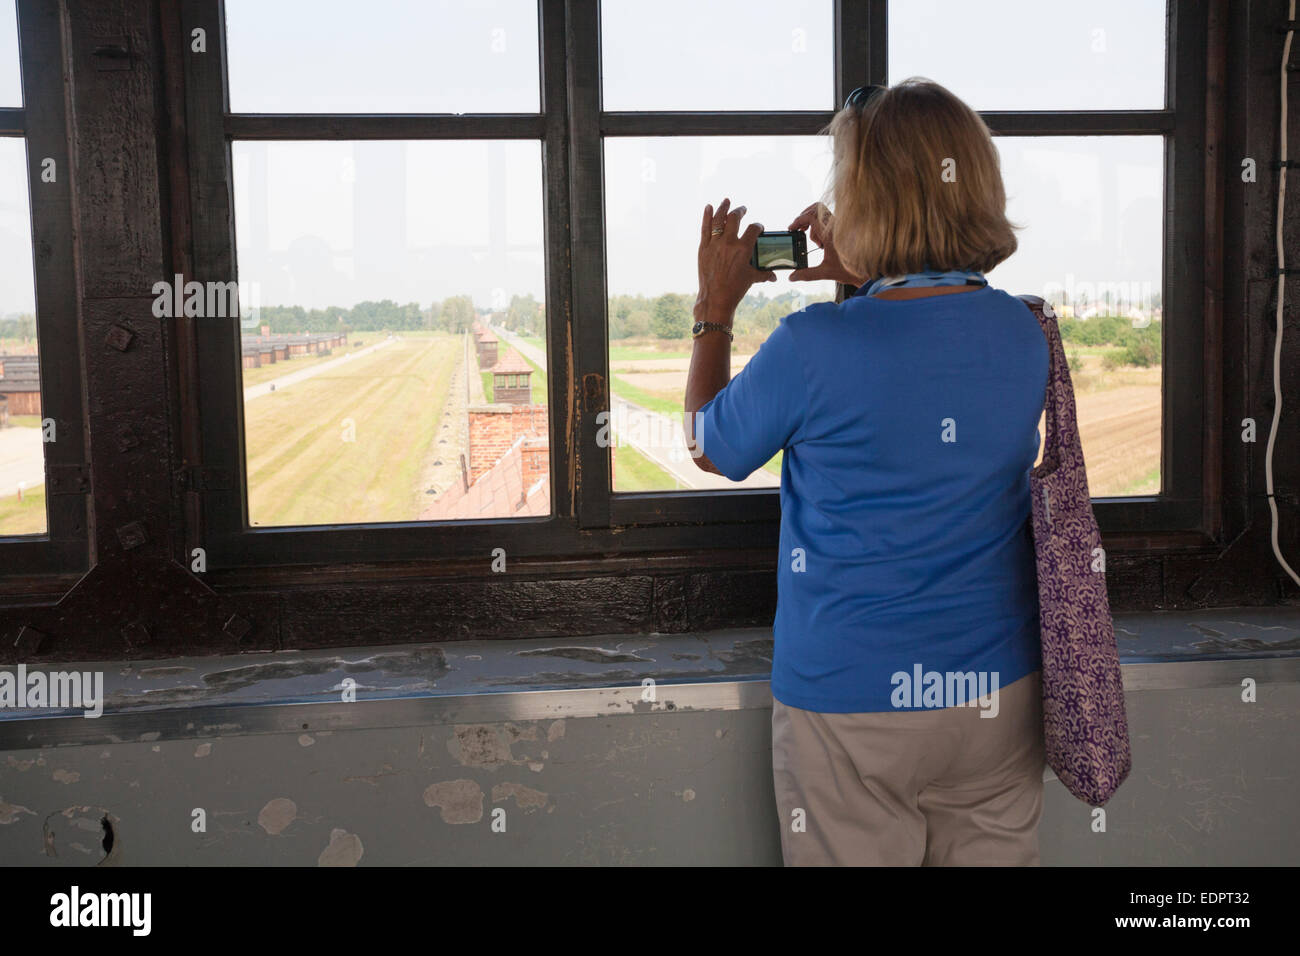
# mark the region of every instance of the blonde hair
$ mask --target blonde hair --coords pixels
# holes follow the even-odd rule
[[[916,76],[873,95],[864,107],[850,105],[838,112],[824,131],[834,137],[830,192],[834,205],[833,243],[842,262],[852,272],[865,278],[931,270],[967,269],[987,272],[1017,250],[1016,227],[1005,217],[1006,200],[999,159],[988,128],[978,114],[944,87]]]

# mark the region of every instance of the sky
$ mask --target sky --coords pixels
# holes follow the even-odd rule
[[[503,307],[514,293],[544,297],[542,150],[537,141],[379,143],[238,143],[233,146],[238,264],[242,284],[256,283],[260,305],[348,306],[365,299],[428,302],[467,293],[481,306]],[[226,0],[231,105],[235,112],[527,112],[539,109],[536,0]],[[1152,52],[1164,41],[1164,0],[1098,0],[1084,5],[1022,0],[897,0],[890,8],[890,81],[921,74],[946,85],[976,109],[1155,109],[1164,105],[1163,64]],[[602,5],[603,97],[605,109],[833,109],[832,0],[608,0]],[[607,138],[604,179],[609,293],[695,292],[695,249],[702,206],[728,196],[768,229],[784,229],[801,209],[825,195],[830,143],[822,136]],[[1122,282],[1146,294],[1160,291],[1163,169],[1160,137],[998,138],[1011,220],[1023,225],[1018,252],[989,275],[993,283],[1014,292],[1043,293],[1047,287]],[[33,308],[25,168],[36,168],[19,139],[0,139],[0,316]],[[0,106],[20,105],[13,0],[0,0]],[[761,287],[769,295],[791,288],[785,280]]]

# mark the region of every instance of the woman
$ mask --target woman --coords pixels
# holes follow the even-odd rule
[[[748,264],[760,224],[739,231],[744,208],[706,207],[702,224],[694,349],[685,399],[689,446],[700,467],[739,481],[783,449],[778,595],[772,680],[774,781],[786,864],[1037,865],[1044,760],[1041,726],[1039,625],[1028,477],[1036,458],[1048,370],[1048,348],[1035,317],[1021,301],[988,285],[983,275],[1016,250],[995,148],[981,118],[946,89],[916,78],[892,87],[856,89],[832,122],[834,215],[816,203],[791,222],[824,249],[822,264],[791,274],[794,280],[833,279],[847,287],[838,303],[817,303],[786,317],[734,380],[730,380],[731,321],[751,284],[776,278]]]

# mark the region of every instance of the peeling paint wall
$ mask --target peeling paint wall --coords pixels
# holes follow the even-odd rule
[[[175,659],[104,665],[105,714],[97,719],[11,712],[0,719],[0,865],[562,865],[779,864],[780,850],[771,778],[770,631],[748,630],[547,642],[503,640],[438,645]],[[1106,808],[1105,828],[1055,780],[1048,781],[1040,836],[1044,864],[1300,864],[1300,829],[1290,824],[1300,783],[1300,667],[1295,650],[1300,619],[1282,610],[1235,609],[1230,612],[1117,616],[1134,758],[1133,774]],[[1243,701],[1242,679],[1249,677],[1258,700]]]
[[[240,735],[11,751],[0,758],[0,862],[9,865],[389,865],[778,864],[780,857],[770,773],[770,709],[752,708],[414,727]],[[1232,687],[1136,691],[1127,695],[1135,760],[1132,776],[1107,808],[1106,833],[1095,832],[1091,810],[1049,781],[1041,833],[1043,864],[1300,864],[1300,833],[1291,823],[1300,780],[1294,717],[1300,710],[1300,684],[1269,684],[1249,706]]]
[[[110,865],[168,864],[333,865],[779,863],[770,780],[770,710],[738,710],[465,725],[148,741],[13,752],[0,759],[0,862],[9,865],[97,864],[106,856],[94,842],[103,837],[100,817],[111,815],[116,843]]]

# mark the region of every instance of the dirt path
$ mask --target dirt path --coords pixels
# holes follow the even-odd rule
[[[21,482],[28,491],[44,485],[44,467],[42,433],[40,428],[10,426],[0,430],[0,496],[6,497],[17,493],[18,486]]]
[[[1081,443],[1087,468],[1090,493],[1094,498],[1122,494],[1153,494],[1159,490],[1159,481],[1138,484],[1160,466],[1161,424],[1161,391],[1158,383],[1154,385],[1133,385],[1077,394],[1076,399]]]
[[[419,484],[426,501],[432,503],[452,486],[463,481],[459,455],[468,452],[468,428],[467,405],[473,401],[473,387],[476,382],[481,395],[482,386],[476,362],[469,354],[463,342],[457,350],[457,357],[448,387],[448,395],[438,426],[437,439],[429,450]],[[467,383],[471,394],[467,399]]]

